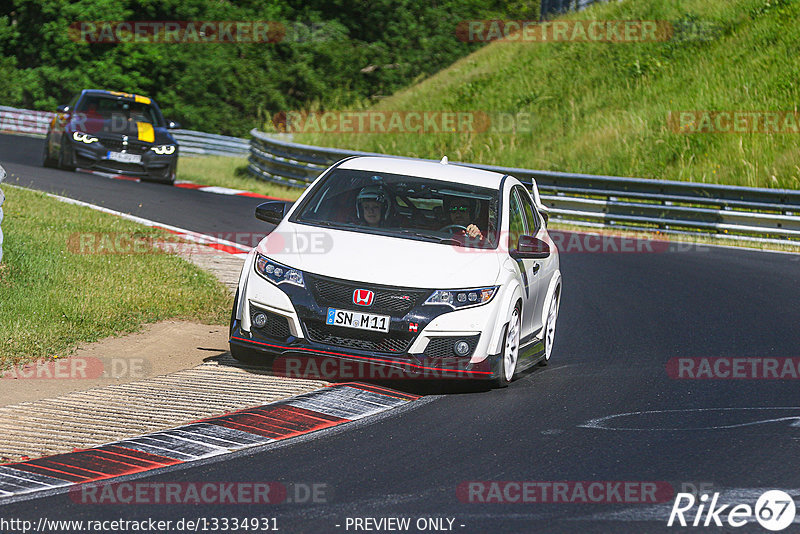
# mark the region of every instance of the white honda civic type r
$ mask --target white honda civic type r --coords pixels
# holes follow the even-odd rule
[[[490,380],[503,387],[524,369],[551,358],[561,293],[558,251],[546,230],[547,216],[534,182],[530,191],[515,177],[459,165],[392,157],[365,156],[345,159],[325,170],[294,204],[270,201],[257,207],[255,217],[278,226],[247,255],[231,316],[230,345],[232,356],[249,363],[271,363],[292,358],[381,369],[384,373],[370,372],[372,378],[461,378]]]

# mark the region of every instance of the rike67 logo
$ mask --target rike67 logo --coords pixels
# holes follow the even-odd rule
[[[697,499],[692,493],[677,493],[667,525],[671,527],[676,524],[685,527],[690,526],[694,527],[725,526],[739,528],[755,520],[764,528],[771,531],[781,531],[791,525],[795,518],[796,512],[796,506],[794,500],[788,493],[778,490],[769,490],[762,494],[757,500],[754,507],[743,503],[735,503],[719,504],[719,493],[714,493],[710,501],[708,494],[703,494]]]

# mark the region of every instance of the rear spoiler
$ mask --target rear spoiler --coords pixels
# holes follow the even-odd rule
[[[531,182],[531,192],[534,202],[536,208],[545,220],[546,223],[549,219],[550,209],[542,203],[538,188],[536,182],[532,177]]]

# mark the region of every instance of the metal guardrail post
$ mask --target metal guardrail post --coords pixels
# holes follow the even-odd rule
[[[0,188],[0,262],[2,262],[3,252],[2,248],[3,242],[2,224],[3,218],[3,213],[2,206],[4,202],[5,198],[4,194]],[[0,166],[0,184],[6,176],[6,173],[2,166]]]

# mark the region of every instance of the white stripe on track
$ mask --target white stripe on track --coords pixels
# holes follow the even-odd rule
[[[241,251],[241,255],[246,255],[252,248],[234,242],[167,224],[132,215],[89,203],[49,193],[43,193],[47,196],[64,203],[86,207],[94,210],[113,215],[150,227],[162,228],[180,235],[188,240],[195,241],[202,244],[218,244],[231,247]],[[11,187],[20,187],[16,186],[11,185]]]

